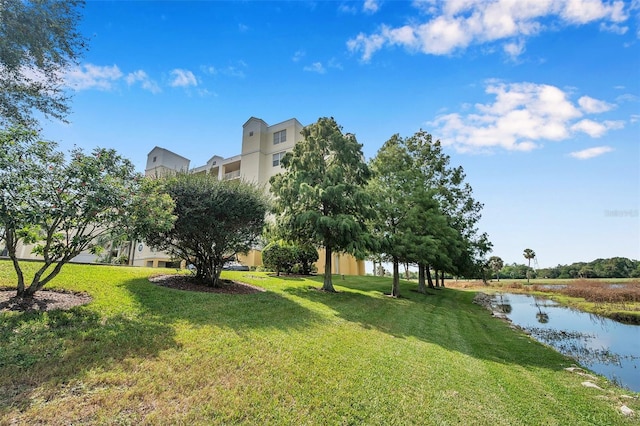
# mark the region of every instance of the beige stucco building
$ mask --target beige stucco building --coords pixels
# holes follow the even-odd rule
[[[298,141],[302,139],[301,132],[303,126],[297,119],[293,118],[270,126],[261,119],[252,117],[243,125],[242,134],[241,154],[227,158],[214,155],[203,165],[190,168],[190,160],[164,148],[156,146],[149,152],[146,165],[145,174],[152,177],[161,177],[171,173],[182,171],[193,173],[208,173],[216,176],[221,180],[241,179],[261,185],[268,191],[269,179],[282,171],[280,161],[286,152],[291,150]],[[152,251],[144,242],[137,242],[132,263],[137,266],[165,267],[175,265],[165,253]],[[333,273],[349,275],[365,275],[364,262],[346,254],[336,254],[332,262]],[[262,264],[259,250],[254,250],[246,256],[240,256],[240,262],[248,266],[258,266]],[[322,249],[317,264],[319,274],[324,272],[324,251]]]

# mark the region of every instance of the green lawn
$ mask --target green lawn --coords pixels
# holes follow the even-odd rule
[[[338,294],[317,292],[321,279],[277,278],[254,272],[228,272],[226,277],[265,287],[266,292],[252,295],[227,295],[176,291],[151,284],[146,278],[159,270],[121,267],[68,265],[51,286],[90,293],[94,302],[67,312],[33,313],[0,312],[0,424],[329,424],[524,425],[637,424],[640,405],[637,395],[598,380],[604,391],[582,387],[583,377],[563,370],[573,362],[511,329],[507,323],[490,317],[488,311],[471,303],[473,292],[444,289],[425,296],[412,291],[416,284],[402,282],[402,299],[385,297],[391,286],[390,279],[374,277],[334,277]],[[13,274],[9,262],[0,261],[0,287],[13,285]],[[625,418],[618,409],[623,404],[637,411],[635,418]]]

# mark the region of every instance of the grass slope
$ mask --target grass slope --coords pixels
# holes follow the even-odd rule
[[[390,279],[371,277],[334,277],[338,294],[319,293],[320,279],[278,278],[255,272],[228,272],[227,277],[262,286],[269,291],[251,295],[228,295],[186,292],[152,285],[146,278],[159,270],[120,267],[68,265],[52,284],[60,288],[91,293],[93,303],[64,312],[34,313],[0,312],[0,424],[315,424],[536,425],[637,424],[637,418],[625,418],[618,409],[623,404],[640,411],[638,399],[623,399],[623,391],[600,381],[604,391],[585,388],[580,384],[585,379],[562,369],[573,362],[511,329],[507,323],[491,318],[486,310],[471,303],[474,293],[447,289],[426,296],[411,291],[415,284],[403,283],[401,300],[383,296],[391,287]],[[0,261],[0,286],[13,285],[13,275],[9,262]]]

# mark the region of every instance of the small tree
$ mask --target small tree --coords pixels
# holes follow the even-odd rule
[[[78,149],[71,151],[71,157],[67,162],[62,154],[56,151],[54,143],[40,140],[37,132],[19,127],[0,132],[0,219],[8,252],[17,274],[17,297],[31,297],[56,276],[64,265],[83,251],[92,248],[99,238],[129,229],[134,230],[140,225],[130,215],[131,211],[140,211],[139,203],[146,203],[144,210],[150,221],[147,226],[165,229],[171,224],[172,203],[168,197],[154,197],[149,193],[143,193],[141,183],[144,179],[135,173],[133,164],[112,150],[96,149],[89,156]],[[42,257],[43,263],[33,276],[30,285],[26,286],[17,251],[18,243],[33,245],[32,252]]]
[[[316,247],[325,247],[325,265],[323,290],[334,292],[331,276],[333,251],[350,253],[363,259],[372,240],[364,223],[370,213],[369,202],[364,188],[369,177],[369,170],[363,159],[362,146],[352,134],[343,134],[341,128],[333,118],[320,118],[317,122],[304,128],[302,132],[304,139],[296,144],[292,152],[287,153],[281,162],[284,172],[271,178],[271,191],[275,195],[280,229],[288,230],[287,240],[296,241],[306,241]]]
[[[177,217],[174,226],[166,232],[146,232],[142,237],[153,247],[168,251],[177,258],[182,259],[197,268],[196,278],[210,286],[217,287],[221,285],[220,274],[225,263],[236,258],[237,254],[246,253],[257,243],[263,228],[268,207],[268,203],[261,189],[254,185],[240,181],[220,181],[214,176],[206,174],[180,174],[165,181],[165,189],[175,202],[175,213]]]
[[[504,267],[504,263],[502,259],[497,256],[493,256],[489,258],[488,264],[490,268],[496,275],[497,281],[499,281],[499,271]]]
[[[523,255],[528,261],[528,269],[526,275],[527,279],[527,283],[529,283],[530,277],[530,273],[531,265],[530,267],[531,261],[531,259],[535,259],[536,255],[533,249],[527,248],[526,250],[525,248]]]
[[[262,260],[263,264],[266,268],[276,272],[278,277],[282,271],[290,273],[296,262],[296,254],[293,247],[285,245],[280,242],[272,242],[265,247],[262,252]]]

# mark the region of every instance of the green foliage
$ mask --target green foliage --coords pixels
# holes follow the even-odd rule
[[[262,260],[264,267],[275,272],[279,276],[281,272],[291,273],[292,269],[296,262],[295,252],[293,247],[277,242],[272,242],[265,247],[262,252]]]
[[[488,259],[488,264],[493,273],[496,274],[497,279],[499,280],[499,274],[500,270],[504,267],[504,263],[502,259],[497,256],[493,256]]]
[[[235,259],[237,254],[246,253],[257,243],[262,231],[269,206],[268,202],[261,189],[254,185],[240,181],[220,181],[214,176],[206,174],[180,174],[163,182],[164,189],[176,203],[174,212],[177,217],[173,226],[169,230],[160,232],[149,232],[145,230],[139,234],[147,243],[156,248],[169,251],[173,256],[195,266],[197,270],[196,278],[212,286],[221,286],[220,274],[225,263]]]
[[[559,265],[549,268],[542,268],[538,270],[538,276],[544,278],[640,278],[640,261],[621,257],[615,257],[606,259],[597,259],[590,262],[577,262],[567,265]]]
[[[371,239],[364,222],[370,216],[369,201],[364,188],[369,178],[370,172],[363,159],[362,146],[351,133],[343,134],[341,128],[333,118],[320,118],[317,122],[304,128],[302,132],[304,139],[296,144],[292,152],[287,153],[281,162],[284,172],[271,178],[271,191],[275,196],[279,227],[287,232],[286,239],[290,241],[302,241],[317,247],[325,247],[326,254],[324,290],[334,291],[331,278],[331,264],[333,251],[350,253],[362,259],[371,245]]]
[[[291,273],[299,273],[305,275],[309,275],[312,271],[313,265],[318,259],[318,252],[313,246],[305,245],[287,244],[281,241],[277,241],[268,244],[262,251],[262,260],[265,267],[269,270],[275,271],[279,277],[280,272]]]
[[[165,228],[171,219],[171,202],[165,197],[154,198],[141,184],[144,180],[134,172],[133,164],[112,150],[96,149],[89,155],[78,149],[74,149],[69,160],[65,160],[64,155],[56,151],[54,143],[41,140],[36,132],[17,127],[0,132],[0,222],[3,226],[5,241],[9,255],[13,260],[18,276],[18,296],[31,296],[59,274],[61,267],[83,251],[91,248],[102,237],[141,227],[139,220],[131,217],[130,212],[141,211],[139,204],[144,202],[149,209],[153,203],[156,208],[148,211],[153,217],[145,226],[153,223]],[[42,257],[44,264],[34,275],[30,285],[26,288],[16,252],[19,242],[33,245],[32,252]]]
[[[76,31],[80,16],[79,10],[85,3],[81,0],[1,0],[0,5],[0,125],[14,124],[33,125],[36,121],[32,115],[34,110],[61,120],[67,115],[69,98],[63,83],[64,74],[71,66],[76,65],[81,54],[85,47],[85,39]]]

